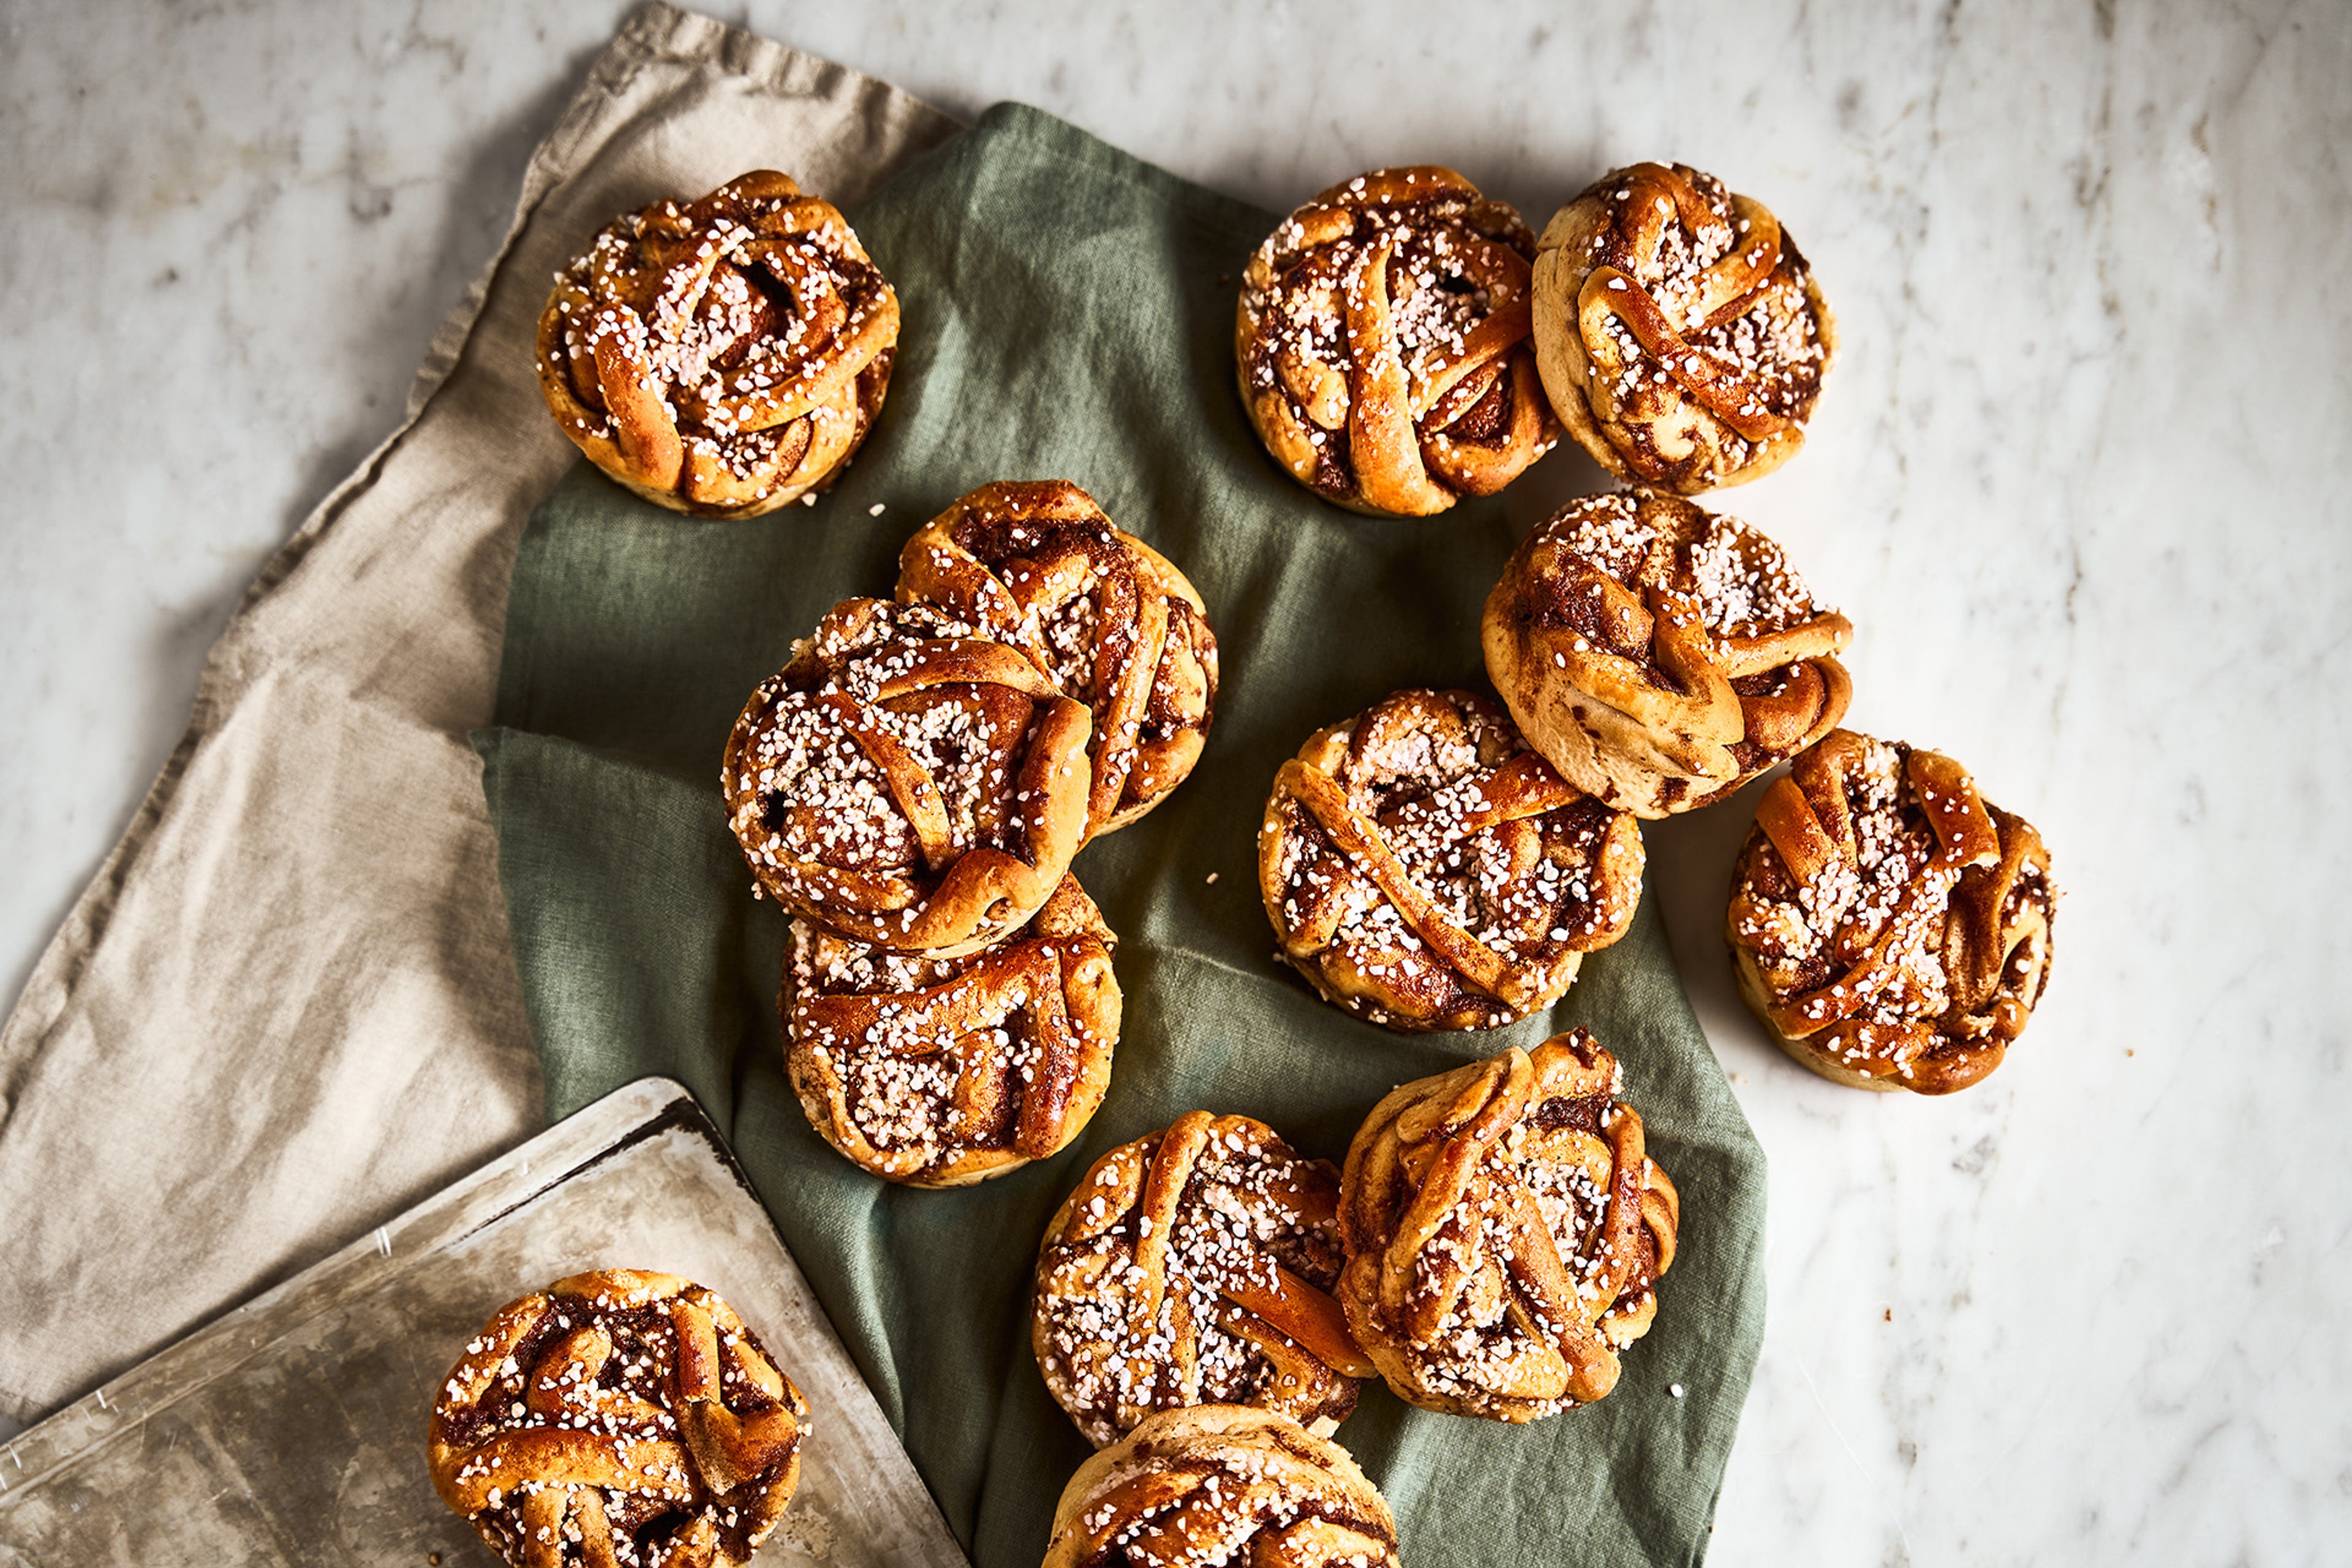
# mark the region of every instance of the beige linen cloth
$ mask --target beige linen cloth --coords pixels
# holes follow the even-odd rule
[[[665,195],[695,195],[751,167],[781,167],[819,195],[851,201],[956,129],[955,121],[883,83],[698,16],[656,5],[631,17],[532,159],[504,247],[431,345],[400,428],[322,503],[266,568],[209,657],[188,729],[134,819],[41,960],[0,1036],[0,1413],[27,1423],[346,1242],[537,1130],[542,1121],[537,1064],[522,1009],[470,731],[489,721],[511,558],[530,510],[576,457],[543,409],[532,366],[533,331],[553,272],[610,216]]]

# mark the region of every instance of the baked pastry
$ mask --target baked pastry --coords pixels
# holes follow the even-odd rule
[[[740,1568],[782,1517],[798,1482],[806,1405],[798,1389],[776,1368],[752,1331],[714,1293],[675,1276],[620,1269],[576,1275],[510,1303],[471,1342],[444,1384],[427,1433],[429,1467],[436,1491],[508,1563],[520,1568],[612,1568],[634,1563],[672,1568]]]
[[[1217,647],[1200,595],[1182,573],[1136,538],[1116,528],[1084,490],[1066,481],[989,483],[960,500],[914,535],[901,552],[898,598],[937,605],[999,640],[1023,649],[1093,714],[1089,836],[1109,831],[1143,816],[1188,775],[1202,749],[1218,683]]]
[[[1570,986],[1583,956],[1623,936],[1638,906],[1645,853],[1636,823],[1571,786],[1530,749],[1495,704],[1467,692],[1406,689],[1316,735],[1278,772],[1258,836],[1259,887],[1283,956],[1329,1002],[1396,1031],[1489,1028],[1557,1001]]]
[[[1032,1316],[1033,1345],[1048,1390],[1097,1447],[1111,1443],[1153,1412],[1208,1403],[1260,1406],[1328,1435],[1355,1407],[1358,1378],[1373,1374],[1330,1294],[1341,1264],[1335,1216],[1339,1174],[1328,1162],[1302,1159],[1263,1122],[1192,1110],[1162,1132],[1111,1150],[1089,1170],[1049,1224],[1041,1247]]]
[[[1533,342],[1545,391],[1569,430],[1598,463],[1624,479],[1690,494],[1758,479],[1798,450],[1835,347],[1835,325],[1807,263],[1768,209],[1688,166],[1645,163],[1613,172],[1558,213],[1545,227],[1533,268]]]
[[[1765,793],[1737,862],[1726,927],[1743,996],[1784,1051],[1823,1077],[1858,1088],[1943,1094],[1969,1087],[1994,1070],[2029,1020],[2048,978],[2056,893],[2043,841],[2029,823],[1984,801],[1968,772],[1945,755],[1840,730],[1806,752]]]
[[[1381,1102],[1352,1141],[1343,1179],[1340,1224],[1348,1259],[1339,1293],[1358,1339],[1398,1396],[1430,1409],[1523,1423],[1606,1396],[1619,1378],[1619,1352],[1647,1332],[1655,1312],[1654,1284],[1674,1261],[1679,1219],[1677,1190],[1646,1153],[1641,1117],[1622,1101],[1619,1064],[1582,1028],[1400,1088]]]
[[[1083,841],[1088,787],[1089,714],[1021,653],[930,607],[856,598],[834,606],[780,672],[758,688],[729,736],[721,780],[730,824],[760,888],[797,916],[871,945],[951,957],[975,952],[1022,926],[1047,901]]]
[[[1066,876],[1038,914],[1020,931],[977,953],[951,959],[888,952],[794,921],[782,999],[788,1077],[813,1126],[837,1151],[875,1175],[920,1187],[966,1185],[1055,1153],[1080,1132],[1101,1103],[1119,1029],[1121,995],[1110,962],[1116,940],[1075,878]]]
[[[1448,168],[1423,166],[1376,171],[1326,190],[1279,224],[1245,267],[1234,336],[1242,398],[1261,440],[1286,470],[1327,499],[1365,514],[1428,515],[1451,508],[1461,496],[1496,492],[1557,443],[1560,430],[1543,395],[1530,344],[1529,289],[1534,237],[1517,213]]]
[[[1060,1498],[1042,1568],[1397,1568],[1395,1524],[1385,1501],[1343,1447],[1276,1414],[1243,1406],[1212,1405],[1155,1414],[1117,1444],[1090,1457],[1073,1476]]]
[[[1830,731],[1847,710],[1852,683],[1838,657],[1853,633],[1843,615],[1819,605],[1777,543],[1746,524],[1672,496],[1642,491],[1590,496],[1566,507],[1537,529],[1510,558],[1485,608],[1481,633],[1489,675],[1528,741],[1570,783],[1633,815],[1654,819],[1711,803]]]
[[[564,433],[606,474],[640,496],[673,510],[712,517],[757,516],[829,484],[866,437],[886,393],[900,318],[895,295],[837,209],[774,171],[753,171],[687,205],[664,200],[614,219],[559,276],[538,326],[536,360],[544,398]]]

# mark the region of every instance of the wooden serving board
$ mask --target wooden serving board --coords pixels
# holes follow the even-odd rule
[[[722,1140],[680,1084],[650,1077],[614,1092],[321,1263],[160,1353],[0,1447],[0,1563],[15,1568],[167,1563],[347,1563],[471,1568],[497,1559],[436,1495],[425,1468],[425,1429],[437,1386],[468,1339],[507,1301],[563,1276],[600,1267],[628,1267],[677,1273],[709,1286],[733,1304],[805,1394],[812,1412],[800,1489],[783,1523],[758,1554],[759,1565],[827,1564],[831,1568],[964,1568],[965,1562],[918,1475]]]

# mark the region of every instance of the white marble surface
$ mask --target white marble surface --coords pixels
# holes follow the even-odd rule
[[[1651,836],[1687,984],[1772,1161],[1769,1331],[1717,1521],[1718,1563],[2302,1562],[2341,1557],[2352,1530],[2352,1165],[2346,1158],[2347,1026],[2332,981],[2352,954],[2333,885],[2352,862],[2346,686],[2352,678],[2352,13],[2340,5],[1753,5],[1734,11],[1513,3],[1441,25],[1428,5],[1363,5],[1347,27],[1281,1],[1132,12],[1010,1],[981,7],[754,4],[730,18],[887,78],[961,113],[1021,97],[1191,177],[1275,207],[1380,162],[1449,162],[1540,217],[1607,166],[1663,154],[1711,169],[1775,207],[1823,276],[1845,343],[1806,453],[1725,504],[1777,534],[1858,623],[1854,724],[1951,751],[2046,834],[2066,890],[2051,998],[2011,1062],[1982,1087],[1941,1103],[1839,1090],[1785,1062],[1738,1008],[1715,931],[1742,808],[1726,807]],[[337,5],[230,0],[204,7],[0,5],[0,983],[11,994],[177,738],[204,652],[266,552],[392,424],[427,338],[501,232],[526,156],[622,12],[608,1]],[[1591,475],[1559,457],[1517,500],[1531,515]]]

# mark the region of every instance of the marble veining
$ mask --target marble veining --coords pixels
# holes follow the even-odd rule
[[[1773,1052],[1737,1003],[1716,927],[1752,795],[1648,836],[1687,988],[1772,1161],[1769,1331],[1717,1518],[1717,1562],[2316,1561],[2352,1528],[2352,1268],[2345,1014],[2329,983],[2352,959],[2334,883],[2352,855],[2347,801],[2352,307],[2352,11],[2315,3],[1565,7],[1513,1],[1454,21],[1424,5],[1118,7],[1006,2],[951,9],[753,4],[729,19],[887,78],[959,113],[1024,98],[1187,176],[1274,208],[1381,162],[1448,162],[1541,220],[1607,167],[1650,155],[1692,162],[1769,203],[1821,273],[1844,342],[1804,454],[1719,505],[1770,531],[1855,623],[1856,726],[1947,750],[2045,833],[2063,889],[2052,992],[2021,1047],[1987,1084],[1942,1103],[1838,1089]],[[0,536],[0,979],[12,993],[178,736],[204,651],[267,552],[392,425],[431,331],[496,244],[527,158],[623,7],[226,2],[194,8],[10,5],[0,12],[0,456],[11,478]],[[1564,450],[1511,492],[1526,521],[1597,483],[1597,470]]]

